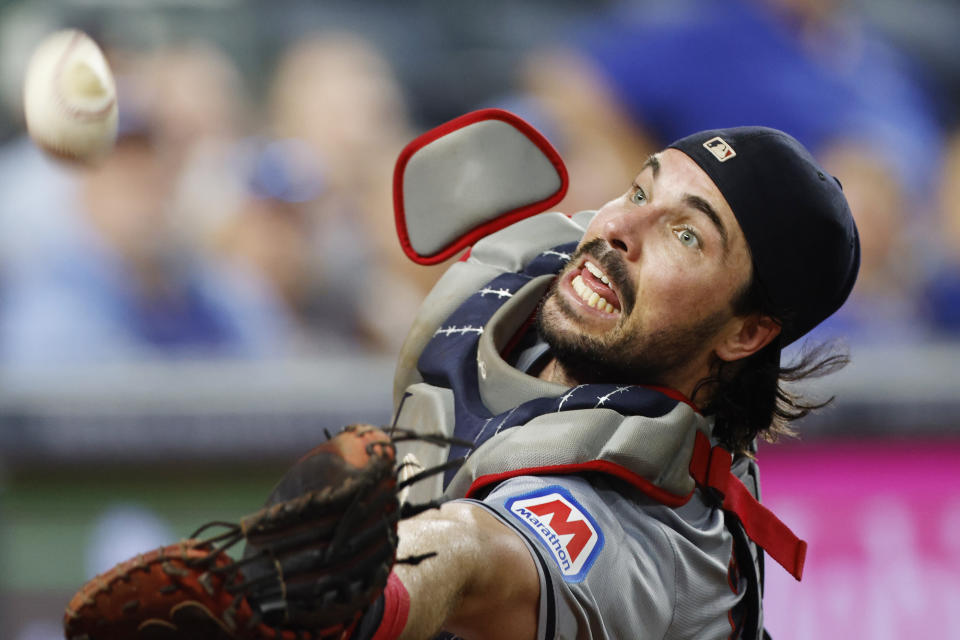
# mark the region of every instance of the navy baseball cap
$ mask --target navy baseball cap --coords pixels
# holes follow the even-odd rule
[[[751,252],[755,271],[774,313],[783,323],[779,346],[784,347],[801,337],[837,310],[847,298],[855,282],[860,262],[860,250],[858,232],[839,180],[826,173],[798,141],[784,132],[772,128],[751,126],[703,131],[681,139],[669,145],[690,157],[711,179],[726,199],[742,229]]]

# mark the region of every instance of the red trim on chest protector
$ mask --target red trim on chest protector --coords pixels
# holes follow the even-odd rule
[[[797,580],[801,580],[806,555],[807,543],[799,538],[767,508],[757,501],[742,482],[731,471],[732,455],[720,446],[711,447],[708,436],[698,431],[695,438],[694,449],[689,468],[691,475],[698,486],[711,488],[722,496],[722,508],[735,514],[741,522],[748,537],[761,547]],[[693,492],[683,495],[672,494],[620,465],[605,460],[593,460],[588,462],[525,468],[480,476],[472,483],[465,496],[471,498],[485,488],[515,477],[531,475],[565,475],[591,471],[608,474],[624,480],[651,498],[669,507],[678,507],[687,503]]]
[[[690,465],[690,473],[699,486],[712,488],[721,495],[723,509],[733,513],[739,518],[748,537],[761,547],[797,580],[801,580],[806,555],[807,543],[799,538],[767,508],[757,501],[742,482],[730,471],[732,455],[720,446],[711,447],[708,437],[698,430]]]
[[[653,499],[667,506],[678,507],[687,503],[692,495],[692,491],[685,495],[679,495],[673,494],[655,485],[645,478],[617,464],[603,460],[594,460],[587,462],[525,468],[494,474],[480,476],[472,483],[465,496],[469,499],[482,489],[515,477],[535,475],[567,475],[585,472],[598,472],[614,476],[634,486]]]
[[[399,240],[404,253],[414,262],[425,265],[437,264],[453,256],[456,252],[509,225],[546,210],[561,201],[566,194],[569,184],[568,172],[558,152],[546,138],[531,125],[513,113],[501,109],[487,108],[468,113],[435,128],[415,138],[400,153],[394,168],[393,187],[394,216]],[[497,215],[452,239],[448,244],[433,254],[421,255],[414,249],[407,230],[403,193],[404,174],[409,160],[424,147],[442,137],[470,125],[491,120],[499,120],[513,126],[543,153],[555,170],[560,181],[560,185],[557,191],[543,199]]]

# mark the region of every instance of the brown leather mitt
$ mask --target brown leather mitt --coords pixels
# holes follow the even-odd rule
[[[352,426],[303,456],[286,474],[271,494],[264,508],[236,523],[209,523],[187,540],[138,556],[89,581],[67,606],[64,622],[67,640],[200,640],[293,639],[346,638],[383,589],[396,558],[397,528],[400,512],[394,442],[385,432],[370,426]],[[242,558],[234,560],[226,551],[242,540],[247,544]]]

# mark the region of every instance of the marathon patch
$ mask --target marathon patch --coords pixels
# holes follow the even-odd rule
[[[565,581],[574,583],[583,581],[595,561],[604,544],[603,534],[595,519],[575,500],[568,490],[560,486],[554,485],[509,499],[505,504],[508,511],[534,533],[549,551],[558,566]]]

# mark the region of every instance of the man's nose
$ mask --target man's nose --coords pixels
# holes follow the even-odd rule
[[[601,236],[616,250],[622,253],[624,258],[629,261],[634,261],[640,257],[644,237],[650,227],[653,217],[652,212],[618,208],[613,211],[608,212],[601,228]]]

